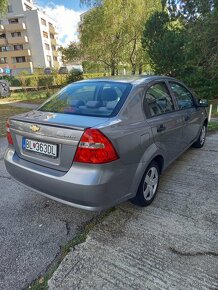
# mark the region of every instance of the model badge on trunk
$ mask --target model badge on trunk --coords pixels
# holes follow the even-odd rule
[[[40,127],[39,127],[36,125],[31,125],[30,128],[33,132],[37,132],[40,131]]]

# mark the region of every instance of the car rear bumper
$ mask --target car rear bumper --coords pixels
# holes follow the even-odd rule
[[[115,205],[132,197],[132,194],[129,192],[134,174],[135,166],[124,166],[119,160],[108,164],[100,165],[82,164],[74,163],[68,172],[64,172],[52,169],[39,165],[33,163],[20,158],[15,152],[13,148],[9,148],[6,153],[4,158],[7,171],[18,181],[45,196],[69,205],[79,208],[94,211],[98,211],[106,209]]]

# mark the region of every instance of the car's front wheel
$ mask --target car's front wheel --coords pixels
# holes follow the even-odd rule
[[[207,127],[206,123],[204,123],[201,130],[199,137],[196,142],[192,145],[195,148],[202,148],[204,145],[206,138]]]
[[[131,201],[133,203],[137,205],[143,206],[147,206],[151,204],[153,201],[156,195],[159,183],[160,175],[160,170],[158,165],[156,161],[152,161],[146,170],[141,181],[137,194]]]

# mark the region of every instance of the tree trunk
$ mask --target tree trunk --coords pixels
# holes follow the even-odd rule
[[[143,66],[141,62],[139,65],[139,75],[142,75]]]
[[[115,76],[115,66],[112,66],[111,69],[111,76]]]
[[[112,59],[111,64],[111,75],[114,76],[115,76],[116,70],[115,60],[114,62]]]
[[[136,73],[136,63],[132,63],[132,75],[135,75]]]

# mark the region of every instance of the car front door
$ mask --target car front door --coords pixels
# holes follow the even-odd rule
[[[185,125],[184,125],[182,134],[182,138],[184,145],[185,148],[190,146],[196,138],[197,137],[200,130],[202,121],[201,122],[202,116],[198,107],[196,106],[194,98],[191,92],[184,86],[180,83],[175,82],[173,81],[169,81],[169,85],[175,97],[179,111],[183,114],[183,117],[185,121]]]
[[[184,125],[184,120],[181,115],[180,112],[176,111],[175,103],[165,82],[166,81],[159,81],[151,84],[149,86],[145,93],[144,103],[144,107],[146,112],[148,122],[152,130],[156,146],[160,148],[164,152],[165,158],[165,164],[166,166],[180,154],[183,149],[181,142],[182,134],[182,129]]]

